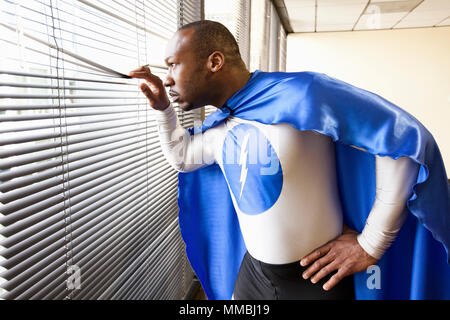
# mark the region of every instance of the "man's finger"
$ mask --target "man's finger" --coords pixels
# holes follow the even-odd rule
[[[350,274],[348,271],[348,268],[344,267],[343,267],[339,269],[337,273],[332,276],[323,286],[323,289],[327,291],[331,289],[335,286],[346,276]]]
[[[144,79],[150,82],[159,81],[161,81],[161,79],[155,75],[151,73],[151,71],[149,67],[147,66],[143,66],[139,68],[129,72],[128,76],[135,78]]]
[[[334,260],[322,267],[321,268],[318,272],[311,277],[311,281],[312,283],[316,283],[320,281],[323,278],[332,272],[338,269],[339,267],[338,262],[337,264],[336,260]]]
[[[140,86],[141,91],[145,93],[144,94],[147,92],[153,96],[151,97],[155,97],[161,94],[162,91],[164,91],[162,84],[158,84],[150,81],[146,81],[146,83],[141,83]],[[160,80],[158,77],[158,81],[160,81]],[[143,91],[145,90],[146,92]]]
[[[141,90],[148,99],[151,105],[153,105],[155,101],[155,99],[154,95],[147,84],[143,83],[141,83],[139,87],[140,87]]]
[[[140,66],[140,67],[129,72],[131,73],[135,73],[150,72],[150,69],[148,65],[143,65],[145,66]]]
[[[317,272],[330,263],[333,259],[330,255],[325,255],[325,256],[317,260],[305,271],[304,271],[302,275],[304,279],[308,279],[309,277]]]
[[[300,265],[302,266],[306,266],[317,259],[326,254],[330,250],[330,246],[329,245],[325,245],[325,246],[320,247],[309,254],[302,259],[301,258]]]
[[[148,71],[142,71],[140,72],[130,72],[128,75],[133,78],[144,79],[151,82],[160,81],[162,80],[157,76]]]

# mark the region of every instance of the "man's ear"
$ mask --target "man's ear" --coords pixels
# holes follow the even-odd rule
[[[220,70],[223,66],[225,62],[225,57],[223,53],[219,51],[215,51],[209,55],[207,63],[208,69],[212,72],[216,72]]]

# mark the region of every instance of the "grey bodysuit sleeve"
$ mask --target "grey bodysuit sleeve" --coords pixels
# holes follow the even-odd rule
[[[213,132],[208,132],[190,135],[188,131],[182,127],[171,104],[163,111],[152,109],[153,117],[157,121],[158,133],[160,140],[162,150],[165,157],[169,163],[176,171],[183,172],[189,172],[211,164],[215,162],[214,147],[210,140]]]
[[[408,211],[405,207],[407,201],[410,197],[412,193],[412,188],[417,178],[419,165],[407,157],[401,157],[396,160],[386,156],[384,157],[376,156],[376,198],[363,230],[357,237],[358,242],[367,253],[377,259],[381,258],[385,251],[389,248],[407,217]]]

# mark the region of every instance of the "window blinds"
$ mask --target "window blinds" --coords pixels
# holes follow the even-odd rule
[[[138,80],[121,78],[119,74],[149,63],[153,72],[163,78],[166,69],[162,64],[166,42],[180,25],[199,19],[201,13],[200,0],[1,0],[0,27],[0,177],[0,299],[169,299],[182,298],[193,276],[185,255],[177,221],[177,175],[164,159],[159,144],[155,123],[151,118],[146,100],[138,89]],[[191,127],[200,117],[199,111],[185,113],[175,106],[184,127]]]
[[[287,41],[287,35],[285,30],[282,24],[280,22],[279,27],[279,40],[278,44],[279,50],[279,54],[278,71],[282,71],[285,72],[286,70],[286,61]]]

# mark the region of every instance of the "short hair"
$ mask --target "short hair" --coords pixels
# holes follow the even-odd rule
[[[192,44],[196,50],[196,54],[201,58],[205,58],[215,51],[219,51],[223,53],[230,63],[234,64],[238,63],[242,60],[237,42],[231,32],[222,24],[218,22],[209,20],[202,20],[186,24],[177,30],[194,29],[194,34],[192,39],[193,43]]]

